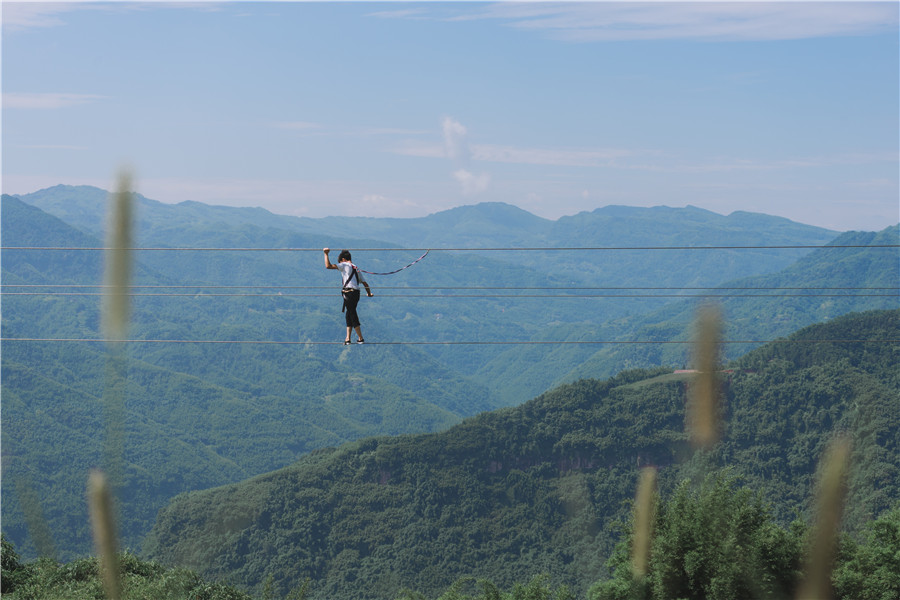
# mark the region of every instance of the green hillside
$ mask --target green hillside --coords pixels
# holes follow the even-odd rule
[[[604,575],[606,562],[621,531],[614,523],[626,520],[639,466],[657,465],[664,494],[684,478],[699,480],[710,469],[727,466],[761,492],[782,524],[809,511],[815,465],[835,431],[849,433],[853,446],[846,526],[853,533],[900,499],[900,381],[896,368],[900,352],[900,310],[847,315],[803,330],[778,343],[766,345],[729,364],[725,379],[723,440],[711,453],[693,454],[684,434],[684,398],[692,374],[666,370],[624,372],[608,380],[584,380],[554,389],[518,407],[482,414],[440,433],[372,438],[312,453],[290,467],[234,485],[179,496],[160,513],[145,550],[164,563],[193,568],[205,576],[257,587],[270,576],[284,591],[311,577],[314,598],[385,598],[405,587],[434,595],[462,576],[485,578],[505,587],[546,571],[553,585],[565,584],[580,594]],[[846,343],[848,339],[882,341]]]
[[[599,350],[590,346],[508,348],[472,345],[436,344],[432,342],[489,341],[526,342],[603,340],[622,330],[614,325],[616,320],[647,314],[671,303],[684,286],[716,286],[741,277],[777,272],[810,252],[803,249],[641,250],[442,252],[439,248],[480,247],[631,247],[735,245],[819,245],[833,240],[837,233],[771,216],[740,212],[725,216],[696,208],[636,208],[610,206],[549,222],[506,204],[490,203],[461,207],[420,218],[400,219],[342,218],[309,219],[274,215],[261,209],[217,207],[191,202],[169,205],[138,196],[136,244],[143,247],[263,248],[422,247],[439,249],[416,267],[388,277],[370,276],[377,297],[363,302],[363,319],[371,340],[433,343],[420,348],[454,371],[472,375],[491,388],[496,404],[512,405],[547,389]],[[222,320],[216,312],[225,304],[261,303],[259,294],[292,296],[277,306],[284,316],[280,334],[297,333],[290,340],[331,339],[340,335],[319,325],[336,321],[333,302],[326,291],[334,288],[334,275],[322,269],[319,252],[245,252],[175,251],[137,253],[138,262],[183,285],[258,287],[220,290],[254,295],[243,300],[215,298],[207,288],[204,312],[189,320],[206,337]],[[57,186],[18,198],[99,237],[104,229],[107,192],[86,186]],[[418,257],[419,252],[386,251],[355,254],[363,269],[379,272],[390,271]],[[140,299],[147,310],[183,313],[185,299]],[[607,376],[617,371],[582,371],[580,376]],[[496,368],[497,363],[523,366],[509,373]],[[816,320],[811,319],[786,325],[785,333]],[[641,291],[646,287],[676,287],[672,290]],[[142,335],[148,338],[157,332],[151,328]],[[138,278],[138,284],[155,283]]]
[[[732,280],[703,292],[709,296],[670,302],[666,306],[644,313],[578,328],[562,324],[545,329],[535,339],[589,340],[593,338],[621,342],[632,340],[689,341],[692,334],[691,324],[698,306],[706,302],[715,302],[721,310],[726,323],[725,338],[733,340],[769,340],[784,336],[802,327],[852,312],[900,307],[900,250],[895,247],[876,247],[900,244],[900,227],[893,226],[879,232],[848,232],[837,237],[824,248],[813,251],[783,270],[769,274]],[[483,365],[478,374],[500,398],[528,397],[548,388],[587,377],[607,377],[625,368],[642,368],[660,365],[685,366],[689,359],[689,348],[684,345],[626,344],[607,344],[598,349],[591,346],[560,346],[548,351],[525,347],[514,347],[505,350]],[[731,344],[725,347],[725,358],[737,357],[760,344]],[[537,364],[524,376],[516,373],[516,365],[524,362]]]
[[[550,287],[566,291],[567,272],[548,274],[520,260],[436,251],[414,268],[386,278],[370,277],[377,297],[363,301],[362,312],[367,339],[404,344],[346,348],[319,344],[344,337],[334,278],[322,268],[321,252],[143,252],[136,252],[135,284],[149,287],[135,288],[130,338],[158,341],[129,345],[126,498],[121,530],[126,544],[137,548],[159,509],[176,493],[234,482],[290,464],[311,450],[375,435],[438,431],[480,412],[519,403],[555,385],[587,376],[608,376],[630,366],[681,365],[682,359],[654,346],[599,347],[595,341],[661,336],[686,340],[693,302],[681,302],[642,321],[625,317],[677,299],[509,298],[432,297],[440,286],[495,287]],[[53,532],[56,550],[63,559],[90,551],[80,492],[87,469],[100,464],[103,425],[100,404],[105,384],[106,350],[99,344],[48,342],[3,342],[2,369],[5,455],[10,457],[4,479],[3,528],[25,557],[36,554],[13,483],[21,480],[41,498],[37,508]],[[3,338],[98,339],[102,254],[92,251],[6,250],[3,255]],[[313,227],[257,209],[234,209],[189,203],[169,205],[138,198],[138,240],[144,246],[249,247],[317,247],[335,244],[334,234]],[[107,193],[102,190],[59,186],[27,198],[78,224],[77,228],[12,196],[2,197],[3,246],[99,247]],[[622,231],[625,217],[637,219],[632,243],[678,243],[677,232],[656,240],[661,223],[683,223],[689,244],[703,227],[729,222],[722,236],[747,219],[752,227],[773,229],[777,241],[795,234],[818,241],[823,231],[759,215],[722,217],[694,209],[655,209],[639,212],[610,207],[574,218]],[[483,228],[501,216],[510,242],[545,231],[548,224],[504,204],[457,208],[416,222],[423,232],[465,231],[474,223]],[[863,286],[897,271],[862,254],[839,273],[841,281]],[[383,252],[364,257],[370,270],[389,270],[420,253]],[[896,299],[875,299],[873,305],[850,299],[815,315],[825,318],[855,309],[894,306]],[[817,251],[804,258],[819,266],[803,284],[829,285],[828,256]],[[811,320],[800,302],[776,330],[780,336]],[[674,270],[665,265],[667,280],[695,281],[698,264],[689,260]],[[766,301],[754,309],[756,322],[765,322],[775,307]],[[213,342],[232,340],[263,341],[267,344],[186,343],[182,341]],[[355,240],[352,245],[387,247],[390,243]],[[516,345],[471,345],[473,341],[521,342]],[[754,268],[774,269],[778,263],[758,260]],[[382,224],[394,233],[410,222]],[[12,288],[40,284],[88,287]],[[713,270],[706,278],[720,279],[725,273]],[[609,282],[587,278],[583,285]],[[590,343],[560,345],[559,340]]]
[[[174,494],[236,481],[292,463],[311,450],[370,435],[441,430],[467,416],[493,407],[485,389],[412,347],[387,348],[380,352],[367,352],[368,348],[329,348],[301,345],[220,345],[157,343],[129,347],[125,431],[126,445],[121,532],[125,545],[137,548],[159,510]],[[54,549],[62,559],[86,554],[91,548],[82,491],[89,469],[101,465],[105,426],[102,399],[107,383],[107,355],[102,343],[4,341],[2,354],[4,491],[3,530],[24,556],[35,556],[34,528],[43,523],[50,530]],[[23,284],[82,285],[102,282],[102,255],[77,250],[56,252],[8,251],[3,254],[4,306],[2,328],[3,338],[99,339],[99,298],[97,289],[67,288],[57,295],[16,295],[33,289],[11,286]],[[316,323],[317,331],[304,333],[322,339],[337,329],[334,316],[287,298],[265,298],[250,302],[243,298],[195,299],[174,303],[151,296],[135,298],[132,329],[136,337],[161,340],[252,339],[263,335],[274,341],[298,341],[296,314]],[[8,195],[3,201],[3,240],[9,246],[53,244],[70,247],[98,247],[103,243]],[[172,278],[138,262],[135,277],[145,285],[171,285]],[[48,232],[39,240],[27,237],[34,231]]]

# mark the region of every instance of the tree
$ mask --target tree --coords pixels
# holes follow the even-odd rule
[[[21,578],[23,571],[23,567],[18,555],[15,551],[13,544],[7,540],[4,534],[0,534],[0,594],[4,594],[12,592]]]
[[[862,536],[862,542],[857,542],[849,538],[845,539],[840,552],[839,564],[834,573],[833,580],[835,595],[839,600],[886,600],[900,597],[900,501],[893,508],[868,525]]]
[[[643,579],[635,579],[632,574],[629,552],[633,531],[619,543],[609,564],[614,573],[613,579],[594,586],[590,593],[591,600],[678,599],[790,598],[798,579],[803,549],[803,526],[796,524],[786,530],[774,523],[760,497],[747,488],[737,486],[737,479],[726,471],[711,474],[696,490],[686,481],[679,485],[670,499],[662,504],[657,512],[648,573]]]

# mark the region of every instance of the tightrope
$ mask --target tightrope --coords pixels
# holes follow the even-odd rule
[[[158,344],[245,344],[302,346],[307,345],[346,345],[341,341],[297,341],[275,340],[233,340],[143,339],[110,340],[94,338],[0,338],[0,342],[34,342]],[[647,344],[686,345],[695,344],[694,340],[561,340],[551,341],[529,340],[510,340],[502,341],[399,341],[365,342],[362,346],[387,345],[642,345]],[[865,343],[896,344],[900,343],[900,339],[771,339],[769,340],[722,340],[719,344],[778,344],[811,343]]]
[[[356,248],[353,252],[380,252],[413,251],[488,252],[547,251],[605,251],[640,250],[644,251],[663,250],[733,250],[756,249],[834,249],[867,248],[871,249],[900,248],[900,244],[828,244],[824,245],[725,245],[703,246],[610,246],[588,247],[488,247],[416,248]],[[103,247],[41,246],[2,246],[0,250],[97,251],[117,250],[140,251],[197,251],[250,252],[321,252],[321,248],[257,247],[138,247],[123,248]]]

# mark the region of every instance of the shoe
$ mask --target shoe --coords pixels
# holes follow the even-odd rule
[[[362,338],[360,338],[357,340],[357,344],[364,344],[365,342],[366,341]]]
[[[343,343],[345,345],[349,345],[351,344],[351,340],[349,339],[345,339]]]

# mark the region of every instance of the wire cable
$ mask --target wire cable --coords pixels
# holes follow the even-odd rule
[[[551,341],[529,340],[511,340],[501,341],[401,341],[365,342],[362,346],[385,345],[650,345],[654,344],[669,345],[685,345],[694,344],[694,340],[563,340]],[[127,340],[115,340],[115,343],[143,344],[243,344],[304,346],[309,345],[346,345],[341,341],[294,341],[272,340],[227,340],[153,339],[129,339]],[[771,344],[806,343],[863,343],[896,344],[900,343],[899,339],[775,339],[773,340],[722,340],[720,344]],[[106,339],[78,338],[10,338],[2,337],[0,342],[46,342],[69,343],[108,343]]]
[[[562,290],[762,290],[900,290],[897,286],[868,286],[864,287],[820,286],[696,286],[421,286],[378,286],[380,290],[386,289],[397,290]],[[152,285],[128,285],[127,289],[283,289],[308,290],[335,289],[334,285],[301,286],[283,285],[163,285],[156,284]],[[0,283],[0,288],[75,288],[108,289],[114,286],[102,284],[10,284]]]
[[[733,293],[721,294],[712,293],[690,294],[538,294],[531,293],[527,294],[376,294],[372,297],[385,298],[428,298],[432,299],[453,298],[503,298],[507,299],[524,298],[566,299],[585,298],[738,298],[769,297],[774,298],[807,297],[855,298],[874,297],[900,297],[900,293],[893,294],[881,293],[852,294],[836,293],[740,294]],[[252,298],[300,298],[333,297],[338,293],[304,294],[288,293],[125,293],[121,295],[128,297],[174,297],[197,298],[237,297]],[[0,296],[93,297],[105,296],[103,292],[1,292]]]
[[[605,246],[583,247],[484,247],[422,248],[356,248],[355,252],[393,252],[397,251],[432,252],[448,251],[459,252],[471,251],[476,252],[535,251],[597,251],[620,250],[732,250],[755,249],[807,249],[888,248],[900,248],[900,244],[845,244],[801,245],[724,245],[702,246]],[[211,251],[238,252],[322,252],[322,248],[256,247],[141,247],[121,248],[99,247],[43,246],[2,246],[0,250],[96,251],[118,250],[139,251],[193,251],[206,252]]]
[[[383,286],[381,290],[405,290],[402,294],[378,293],[377,297],[424,298],[718,298],[741,297],[899,297],[900,287],[782,287],[774,286],[738,287],[618,286],[437,286],[429,287]],[[194,298],[233,297],[277,297],[281,298],[332,297],[335,293],[309,294],[307,290],[332,290],[334,286],[248,286],[132,285],[127,288],[134,290],[198,290],[190,292],[129,292],[124,295],[131,297],[185,297]],[[110,286],[104,285],[54,284],[2,284],[0,288],[54,290],[50,291],[0,291],[0,296],[102,296],[103,292],[92,292],[83,290],[107,290]],[[304,293],[219,292],[211,293],[205,290],[303,290]],[[448,291],[511,292],[507,293],[445,293]],[[804,293],[758,293],[775,291]],[[574,293],[599,291],[616,293]],[[703,293],[688,293],[702,290],[709,290]],[[424,290],[428,293],[409,293]],[[534,291],[553,292],[539,294]],[[683,293],[659,293],[677,291]],[[61,289],[78,291],[57,291]],[[737,291],[754,293],[733,293]],[[640,291],[643,293],[623,293]],[[897,293],[880,293],[887,291]]]

